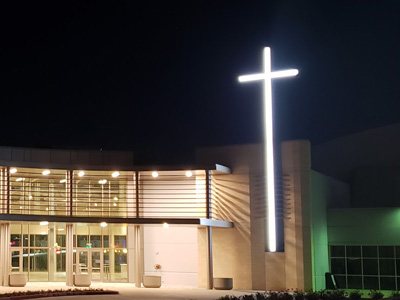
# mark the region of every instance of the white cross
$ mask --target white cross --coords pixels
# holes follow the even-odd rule
[[[273,129],[272,97],[272,79],[279,78],[296,76],[299,72],[297,69],[291,69],[279,71],[271,71],[271,51],[269,47],[265,47],[263,53],[263,58],[264,72],[260,73],[240,76],[238,78],[239,82],[246,82],[262,80],[264,81],[264,93],[263,91],[264,99],[264,165],[265,179],[264,183],[266,194],[265,196],[268,215],[268,234],[267,238],[268,242],[268,249],[271,253],[276,251],[276,227],[275,204],[274,166]]]

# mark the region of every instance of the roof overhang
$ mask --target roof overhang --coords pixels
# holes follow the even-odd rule
[[[106,222],[110,224],[141,224],[145,225],[156,224],[162,224],[167,223],[171,225],[197,225],[207,227],[212,227],[229,228],[233,227],[233,223],[229,221],[209,219],[205,218],[124,218],[90,217],[79,217],[61,216],[39,215],[31,215],[9,214],[0,214],[0,221],[35,221],[39,222],[42,221],[54,222],[71,223],[97,223]]]

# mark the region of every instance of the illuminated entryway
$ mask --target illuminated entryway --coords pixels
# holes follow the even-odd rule
[[[11,223],[10,228],[10,272],[26,273],[29,281],[66,281],[66,227],[65,223],[31,222]],[[127,257],[128,253],[127,242],[127,225],[114,224],[103,227],[98,224],[88,224],[80,223],[74,225],[75,229],[73,237],[73,270],[74,274],[86,273],[90,274],[93,281],[111,281],[128,282]]]

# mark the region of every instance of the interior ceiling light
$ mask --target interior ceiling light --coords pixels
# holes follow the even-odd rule
[[[17,173],[17,169],[15,168],[10,168],[9,172],[12,174],[13,174]]]
[[[192,171],[189,170],[185,172],[185,176],[188,177],[192,177],[193,174]]]
[[[169,228],[169,224],[166,222],[164,222],[163,225],[164,228]]]
[[[16,182],[20,182],[25,180],[25,178],[19,177],[21,178],[16,178]]]
[[[42,171],[42,175],[46,176],[50,174],[51,173],[50,170],[47,169]]]
[[[47,221],[41,221],[39,224],[42,226],[46,226],[50,223]]]
[[[113,199],[114,201],[118,201],[118,197],[114,197]]]
[[[102,179],[97,182],[102,185],[103,185],[107,183],[107,180],[106,179]]]
[[[153,171],[152,173],[152,177],[155,178],[157,178],[159,175],[157,171]]]
[[[81,170],[81,171],[78,172],[78,176],[81,177],[83,177],[85,174],[85,172]]]
[[[68,181],[66,179],[62,179],[61,178],[60,183],[66,183]]]
[[[111,176],[114,178],[118,177],[119,175],[120,177],[120,173],[118,171],[114,171]]]

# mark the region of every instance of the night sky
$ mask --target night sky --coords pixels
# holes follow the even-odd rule
[[[262,134],[261,103],[261,83],[238,84],[236,76],[261,71],[263,46],[272,47],[273,69],[298,68],[301,74],[296,78],[276,81],[273,85],[276,140],[305,138],[316,144],[347,134],[400,121],[400,1],[211,1],[50,1],[13,1],[0,7],[1,123],[0,145],[10,146],[120,150],[133,150],[149,159],[176,161],[189,159],[194,148],[201,146],[260,142]]]

